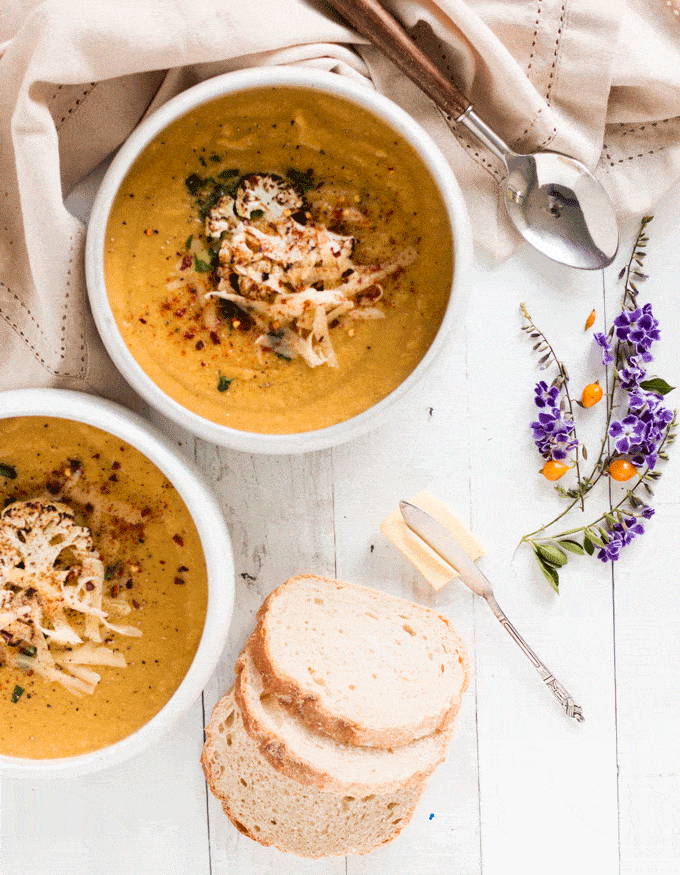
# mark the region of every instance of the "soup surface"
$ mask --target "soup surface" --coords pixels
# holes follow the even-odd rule
[[[109,745],[133,733],[158,712],[176,690],[190,666],[201,637],[207,605],[207,575],[198,533],[180,496],[159,469],[131,445],[96,428],[64,419],[31,417],[0,419],[0,507],[40,496],[71,508],[79,525],[88,527],[105,569],[103,592],[108,618],[116,625],[135,626],[142,634],[138,638],[101,627],[101,646],[124,658],[127,667],[87,665],[102,677],[91,694],[77,694],[33,671],[8,665],[15,654],[30,652],[17,637],[4,632],[5,650],[0,649],[0,754],[38,759],[77,755]],[[82,628],[74,611],[66,610],[66,620],[76,629]]]
[[[133,357],[158,386],[183,406],[219,424],[261,433],[293,433],[324,427],[348,419],[372,406],[400,385],[422,359],[440,326],[448,300],[452,275],[451,234],[446,210],[434,182],[415,151],[394,130],[364,110],[336,97],[303,89],[275,87],[226,96],[199,107],[173,123],[146,147],[121,185],[108,221],[104,262],[108,297],[120,331]],[[300,222],[350,240],[354,266],[383,266],[401,258],[404,263],[367,290],[352,312],[331,320],[328,335],[338,367],[326,363],[313,366],[275,345],[273,337],[232,302],[204,296],[218,287],[221,275],[219,241],[205,232],[206,219],[221,196],[233,195],[237,183],[256,174],[274,174],[294,187],[304,200]],[[313,284],[315,289],[336,290],[340,281]],[[229,274],[222,273],[222,286],[229,290]],[[260,210],[247,217],[256,225]]]

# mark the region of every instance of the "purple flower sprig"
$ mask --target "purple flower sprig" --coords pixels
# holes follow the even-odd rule
[[[557,375],[550,385],[544,380],[537,382],[534,391],[534,402],[538,410],[537,419],[531,423],[533,438],[540,455],[545,459],[565,462],[573,457],[577,480],[577,488],[574,492],[578,499],[582,484],[580,468],[580,445],[577,437],[574,416],[574,407],[569,391],[569,377],[565,365],[558,357],[554,349],[544,333],[536,326],[525,305],[521,304],[521,310],[525,320],[522,330],[528,333],[530,338],[535,341],[533,350],[541,355],[538,365],[543,371],[552,366],[557,368]]]
[[[606,395],[607,417],[600,453],[591,473],[582,479],[579,474],[577,488],[567,490],[557,485],[556,491],[572,500],[566,509],[545,526],[523,537],[522,541],[530,544],[542,572],[556,592],[559,588],[559,569],[568,562],[568,553],[594,555],[603,562],[618,561],[622,550],[645,531],[644,521],[652,517],[655,511],[636,494],[641,489],[653,496],[653,484],[661,475],[656,468],[658,460],[668,460],[667,449],[675,440],[676,413],[664,405],[663,397],[673,389],[660,377],[647,377],[647,366],[653,359],[651,348],[660,338],[659,324],[649,303],[639,307],[637,283],[647,278],[642,269],[647,240],[646,229],[652,217],[644,217],[628,265],[619,273],[619,279],[626,278],[621,310],[608,334],[594,333],[594,341],[600,348],[603,366],[613,366],[609,390]],[[638,469],[637,480],[625,493],[619,502],[590,523],[549,536],[546,532],[580,501],[582,509],[584,497],[601,478],[607,474],[612,460],[624,456]],[[535,387],[535,403],[540,409],[538,421],[531,425],[538,451],[559,460],[553,451],[567,455],[575,435],[573,417],[563,417],[564,402],[558,404],[561,388],[559,379],[550,387],[543,381]],[[619,419],[613,419],[613,410],[623,408],[625,414]]]

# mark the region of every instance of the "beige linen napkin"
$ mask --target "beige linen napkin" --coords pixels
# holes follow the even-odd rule
[[[217,73],[258,64],[303,64],[354,77],[386,93],[413,114],[433,135],[458,176],[470,209],[477,243],[499,259],[511,253],[520,241],[507,222],[497,193],[500,170],[494,159],[458,131],[451,132],[430,102],[387,61],[355,35],[323,3],[300,0],[78,0],[4,0],[0,16],[0,389],[36,385],[56,385],[87,390],[130,401],[131,396],[103,351],[87,308],[83,267],[84,226],[63,206],[70,189],[121,144],[143,115],[188,86]],[[621,216],[647,211],[680,174],[680,0],[562,0],[396,0],[390,6],[423,45],[432,50],[474,102],[481,115],[517,149],[551,148],[572,154],[591,166],[613,197]]]

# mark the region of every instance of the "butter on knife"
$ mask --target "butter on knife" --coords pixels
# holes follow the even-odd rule
[[[459,577],[458,572],[446,562],[406,525],[398,508],[381,523],[380,528],[383,534],[416,568],[434,589],[438,591],[453,579]],[[484,548],[477,540],[449,510],[447,506],[428,491],[424,490],[408,500],[430,514],[448,530],[462,546],[473,561],[477,561],[485,552]]]

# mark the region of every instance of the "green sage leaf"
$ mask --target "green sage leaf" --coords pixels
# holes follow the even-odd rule
[[[583,547],[586,553],[590,556],[592,556],[594,552],[594,544],[587,535],[584,535]]]
[[[539,555],[548,565],[560,567],[567,563],[568,558],[565,552],[557,546],[549,544],[545,545],[541,544],[536,546],[536,550]]]
[[[664,380],[655,376],[654,378],[640,382],[640,386],[643,390],[664,396],[675,389],[675,387],[671,386]]]
[[[585,549],[577,541],[570,539],[561,539],[558,543],[561,547],[568,551],[578,555],[583,555]]]
[[[540,569],[544,576],[548,581],[556,593],[559,593],[559,577],[558,573],[554,567],[545,563],[536,549],[535,554]]]

